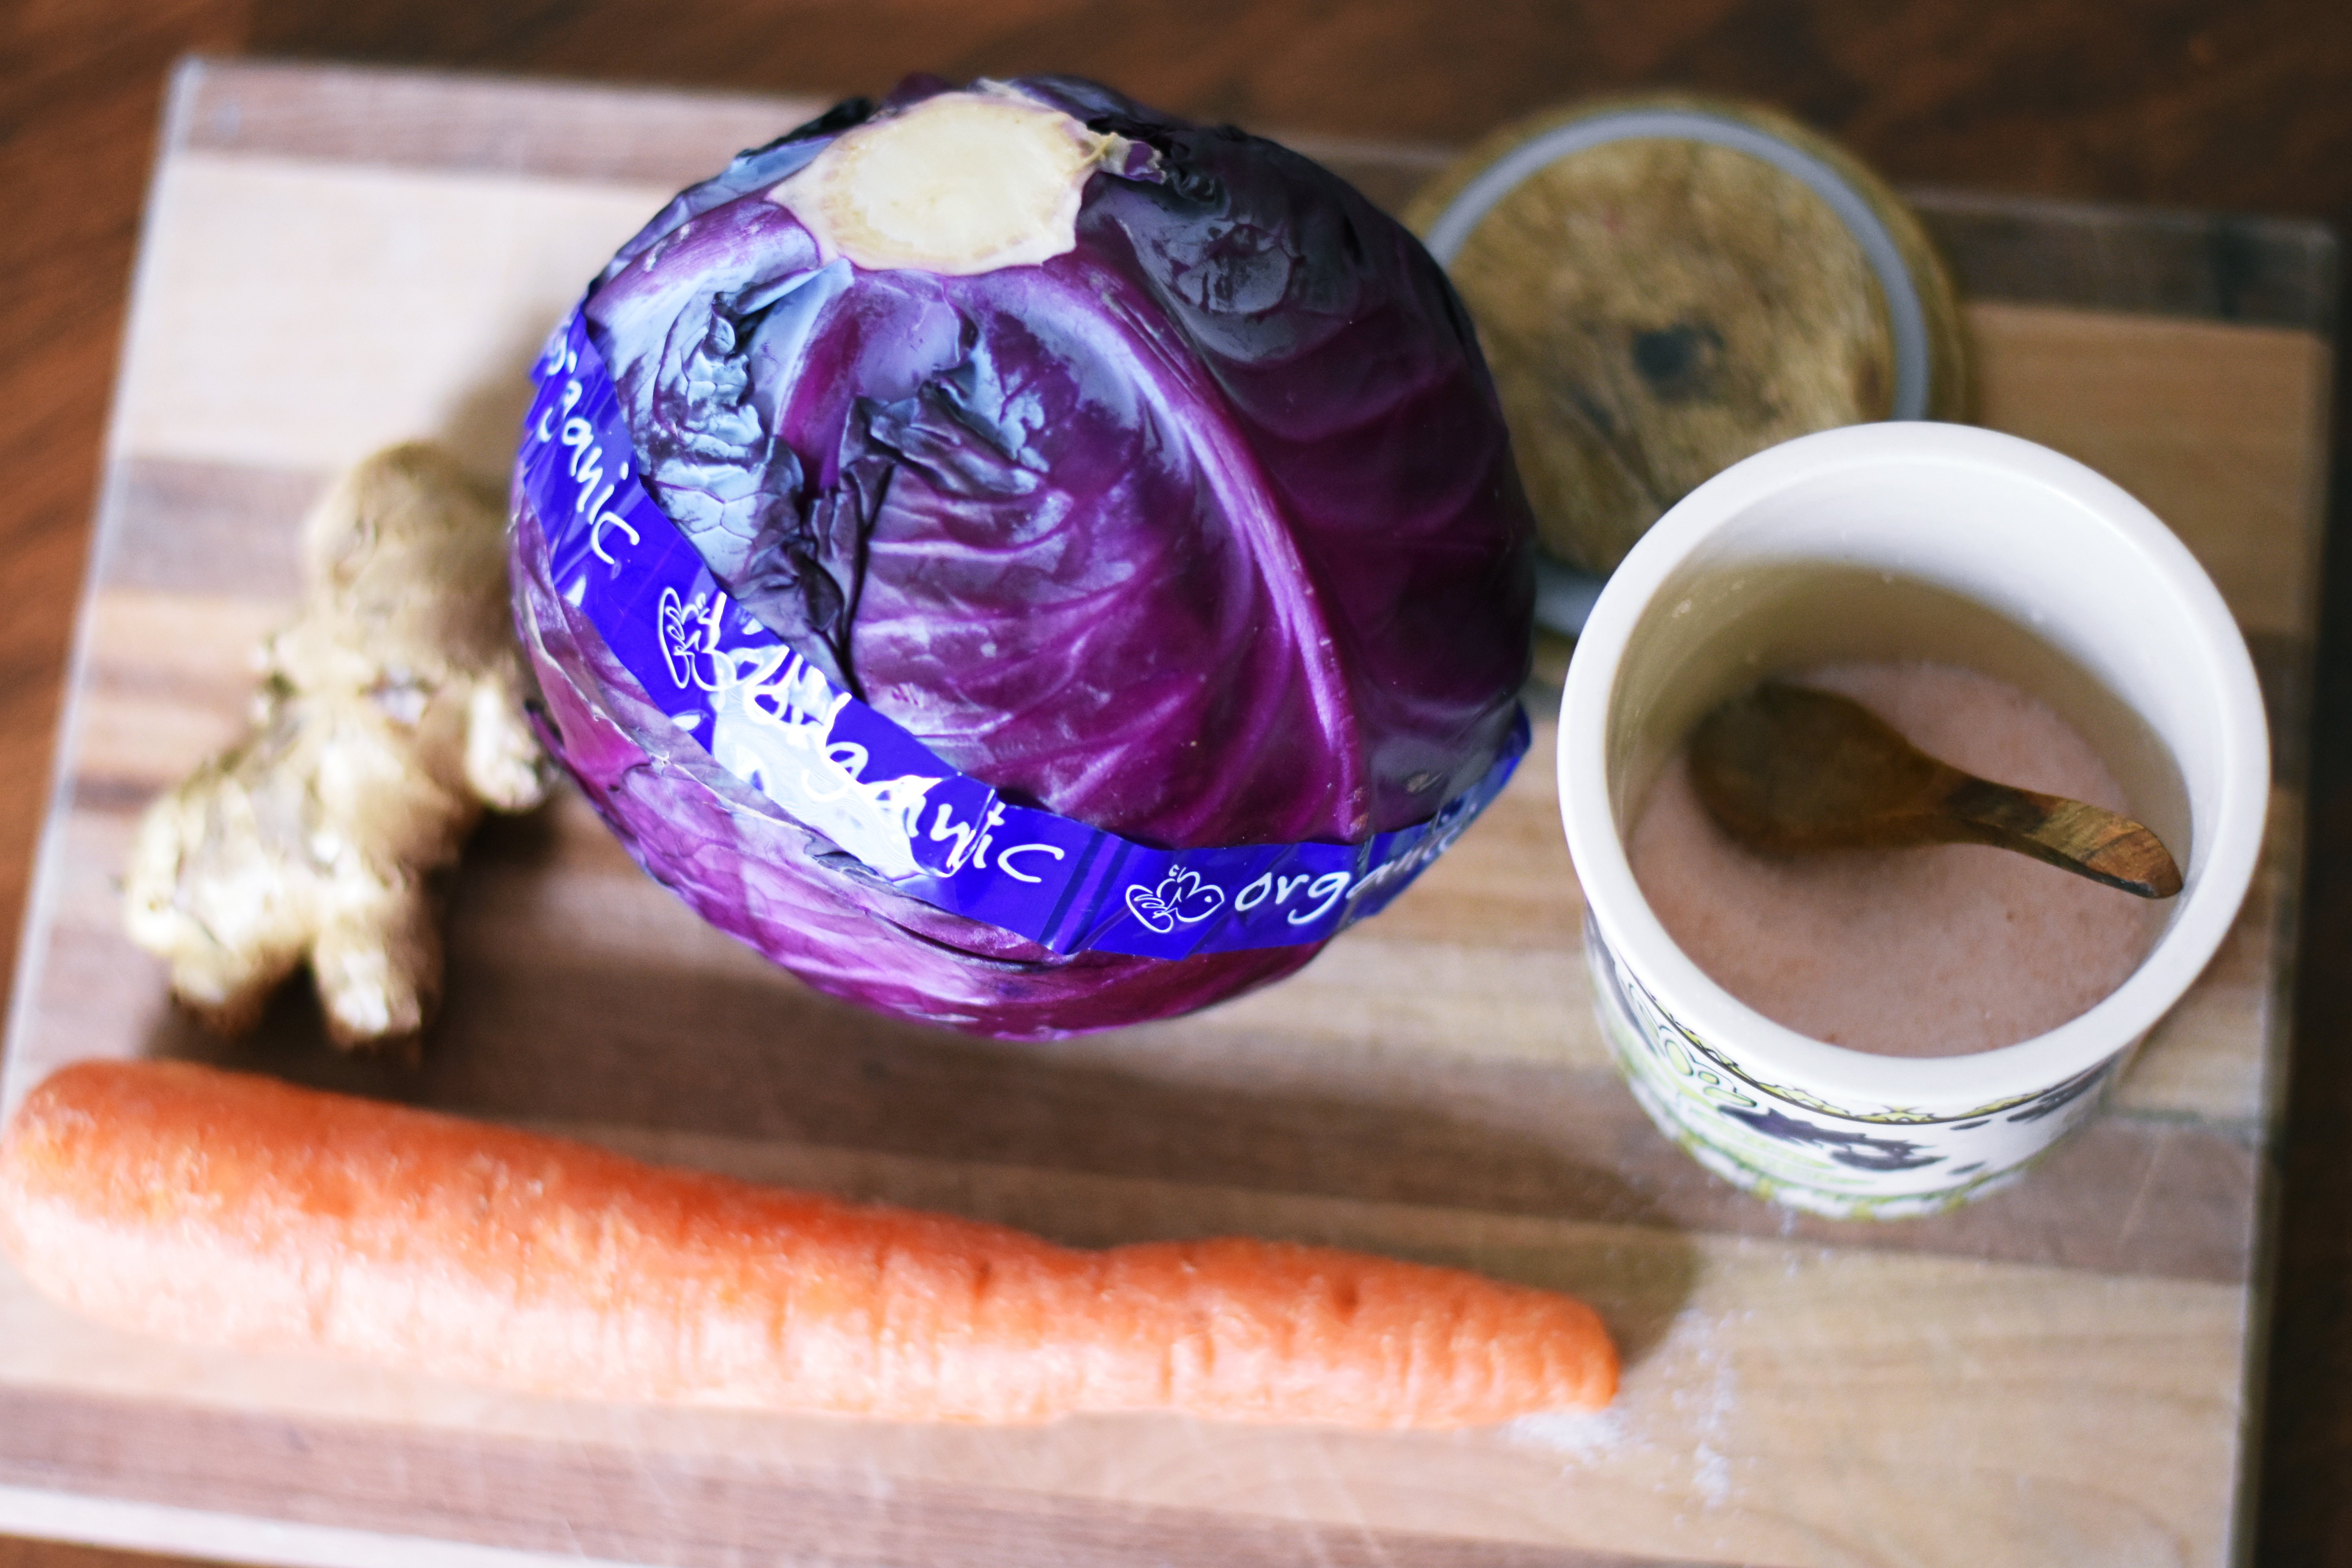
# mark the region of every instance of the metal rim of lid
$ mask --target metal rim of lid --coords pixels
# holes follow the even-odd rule
[[[1895,237],[1864,195],[1828,163],[1756,127],[1734,118],[1691,109],[1659,108],[1606,111],[1555,127],[1510,150],[1472,179],[1432,224],[1425,243],[1440,264],[1448,268],[1474,228],[1501,199],[1535,173],[1563,156],[1621,141],[1654,138],[1696,141],[1748,154],[1794,177],[1827,204],[1858,245],[1879,284],[1887,310],[1895,374],[1890,419],[1918,420],[1927,418],[1930,389],[1929,339],[1922,298]]]

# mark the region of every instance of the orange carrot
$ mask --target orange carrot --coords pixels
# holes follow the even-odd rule
[[[1575,1300],[1454,1270],[1297,1245],[1234,1238],[1074,1250],[999,1226],[757,1186],[710,1173],[648,1165],[583,1144],[184,1064],[86,1062],[60,1069],[28,1095],[0,1142],[0,1246],[48,1294],[118,1327],[244,1349],[310,1348],[494,1385],[590,1396],[942,1420],[1025,1422],[1078,1411],[1165,1409],[1228,1419],[1439,1427],[1497,1422],[1537,1410],[1599,1408],[1613,1395],[1617,1359],[1596,1314]]]

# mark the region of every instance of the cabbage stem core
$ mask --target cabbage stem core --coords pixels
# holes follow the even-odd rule
[[[1003,90],[940,93],[897,114],[846,130],[805,167],[770,193],[812,233],[826,260],[840,257],[866,270],[903,268],[959,277],[1041,262],[1075,248],[1075,223],[1087,178],[1124,139],[1092,132],[1069,115]]]

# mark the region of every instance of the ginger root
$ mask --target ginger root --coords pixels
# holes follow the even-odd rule
[[[443,962],[433,875],[452,866],[483,806],[522,812],[545,797],[549,767],[521,708],[528,685],[509,613],[502,508],[436,447],[413,443],[374,454],[344,476],[306,521],[302,542],[306,584],[299,618],[268,640],[251,733],[152,805],[140,823],[125,882],[131,939],[169,963],[174,994],[221,1033],[241,1033],[258,1017],[277,984],[307,959],[336,1044],[404,1043],[421,1032],[438,999]]]

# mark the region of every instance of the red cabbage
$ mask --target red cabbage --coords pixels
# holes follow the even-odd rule
[[[1231,128],[1199,129],[1074,79],[1039,78],[972,89],[1061,110],[1108,149],[1084,179],[1069,247],[1043,260],[961,274],[853,265],[772,192],[847,130],[882,122],[950,89],[919,79],[877,108],[853,100],[684,193],[619,253],[590,291],[588,330],[612,374],[646,487],[735,599],[842,685],[1002,794],[1161,847],[1359,839],[1422,820],[1485,774],[1508,736],[1528,658],[1532,529],[1487,374],[1459,300],[1415,238],[1334,175],[1297,153]],[[519,492],[514,542],[518,620],[543,687],[550,743],[639,862],[710,921],[828,992],[890,1011],[1002,1037],[1048,1037],[1180,1013],[1297,970],[1313,945],[1165,960],[1048,949],[906,898],[719,767],[650,701],[549,581],[542,523]]]

